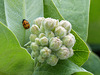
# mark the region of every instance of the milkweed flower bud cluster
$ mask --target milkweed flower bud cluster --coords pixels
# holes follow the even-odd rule
[[[70,23],[71,22],[69,22],[65,20],[63,20],[59,22],[60,21],[55,19],[49,18],[40,17],[38,18],[34,21],[35,23],[36,24],[32,25],[31,30],[31,34],[29,38],[30,38],[31,43],[30,47],[32,50],[32,54],[31,52],[32,57],[37,59],[39,61],[37,62],[43,63],[45,62],[52,66],[55,66],[57,64],[58,60],[63,60],[67,59],[72,56],[73,56],[74,53],[72,48],[74,45],[76,40],[75,39],[74,35],[70,33],[72,27]]]

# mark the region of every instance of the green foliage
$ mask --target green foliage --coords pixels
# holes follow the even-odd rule
[[[92,73],[87,72],[89,73],[85,72],[77,72],[71,75],[90,75]]]
[[[100,13],[100,0],[91,0],[91,6],[90,11],[90,15],[89,19],[90,17],[89,28],[88,42],[90,44],[99,44],[99,46],[98,46],[100,50],[100,32],[99,34],[100,30],[100,15],[99,17]],[[96,45],[95,47],[97,47]]]
[[[100,75],[100,59],[97,55],[92,52],[91,51],[88,61],[86,61],[86,62],[82,67],[91,72],[95,75]]]
[[[78,66],[80,66],[85,63],[85,62],[88,58],[89,52],[88,48],[84,42],[83,40],[87,41],[86,40],[87,36],[88,20],[89,2],[89,0],[79,0],[75,2],[73,1],[75,0],[62,0],[64,1],[58,0],[18,0],[4,0],[4,2],[3,4],[3,0],[1,0],[0,3],[0,8],[2,12],[0,12],[0,20],[2,23],[0,23],[0,74],[3,75],[32,75],[32,71],[34,75],[56,75],[54,74],[61,75],[70,75],[74,73],[76,74],[74,75],[85,74],[92,75],[92,74],[83,69]],[[22,25],[22,20],[24,19],[28,20],[31,26],[32,26],[33,22],[34,19],[41,16],[48,17],[50,17],[61,20],[65,19],[70,21],[72,23],[74,31],[73,29],[71,32],[74,36],[75,36],[76,40],[75,46],[73,48],[75,53],[73,57],[67,60],[63,61],[59,61],[59,64],[58,62],[57,66],[52,67],[46,64],[43,64],[39,67],[35,67],[35,71],[34,68],[34,62],[27,51],[23,48],[24,44],[28,42],[29,40],[30,31],[28,28],[26,31]],[[7,21],[7,27],[1,24],[4,23],[5,25]],[[2,5],[4,4],[4,6]],[[6,16],[6,20],[5,18]],[[75,32],[76,30],[76,34]],[[18,38],[18,42],[17,40]],[[76,72],[78,73],[75,73]]]
[[[6,22],[5,12],[4,7],[4,0],[0,0],[0,20],[3,24],[7,25]]]
[[[89,13],[89,8],[90,0],[76,0],[78,1],[70,0],[62,0],[64,1],[58,0],[44,0],[44,16],[46,17],[50,17],[61,20],[64,19],[65,19],[71,22],[73,27],[73,28],[80,37],[85,41],[87,40],[88,28],[88,21],[89,17],[88,19]]]
[[[92,74],[88,72],[87,73],[85,69],[84,71],[84,69],[79,67],[73,63],[69,60],[61,60],[63,61],[59,61],[57,65],[53,67],[49,65],[46,64],[42,65],[36,69],[34,73],[32,74],[35,75],[71,75],[76,72],[80,72],[82,75],[86,75],[84,74],[88,75],[92,75]],[[74,75],[80,75],[78,73]],[[86,72],[85,74],[83,73]]]
[[[75,37],[76,35],[75,39],[76,37],[76,42],[74,47],[73,48],[75,52],[74,56],[71,58],[72,61],[78,65],[81,66],[88,58],[89,51],[86,45],[82,40],[83,39],[79,38],[77,34],[72,30],[72,32],[74,35]],[[64,19],[61,15],[57,9],[57,7],[55,6],[53,1],[51,0],[46,1],[48,0],[44,0],[44,7],[47,7],[45,8],[44,9],[44,16],[46,17],[50,17],[55,18],[60,20]],[[81,27],[84,28],[82,26],[84,26],[83,24],[85,23],[80,24],[83,25],[81,26],[80,26],[76,24],[77,27]],[[66,6],[66,4],[62,5],[65,6]],[[82,33],[82,30],[79,31]],[[89,8],[89,3],[88,6]],[[65,3],[67,3],[66,1]],[[63,8],[62,10],[64,10]],[[85,35],[84,37],[86,37]],[[70,1],[71,3],[71,0]],[[88,1],[89,0],[87,0],[87,1]],[[80,0],[80,2],[81,2],[81,1]],[[69,5],[70,5],[70,4],[69,3]],[[77,3],[77,5],[78,5],[78,4]],[[70,7],[69,6],[69,8],[70,8]],[[53,12],[52,13],[52,11],[53,11]],[[88,19],[88,16],[87,17]],[[80,19],[79,20],[80,22]],[[72,26],[73,26],[73,25],[72,24]],[[76,29],[77,29],[77,28],[76,27]],[[81,40],[81,41],[80,42],[80,40]],[[83,56],[83,57],[82,58],[82,56]],[[77,61],[76,62],[76,60],[77,60]]]
[[[12,32],[0,22],[0,75],[26,75],[30,74],[31,75],[34,69],[34,60],[32,60],[31,56],[29,54],[24,48],[20,47],[20,46],[16,38]]]
[[[9,0],[4,0],[5,4],[5,11],[7,23],[9,29],[15,34],[19,41],[21,45],[21,46],[25,46],[23,45],[29,41],[30,30],[28,28],[27,30],[23,28],[22,21],[24,19],[28,20],[31,26],[33,24],[33,20],[38,17],[41,16],[43,16],[43,5],[42,0],[29,0],[31,1],[27,0],[22,0],[24,1],[19,0],[15,1],[17,0],[13,0],[7,1]]]
[[[74,49],[74,53],[75,53],[72,58],[69,59],[74,62],[76,64],[80,66],[83,65],[88,58],[90,52],[84,41],[80,38],[79,37],[72,29],[72,34],[75,36],[76,42],[73,48]]]

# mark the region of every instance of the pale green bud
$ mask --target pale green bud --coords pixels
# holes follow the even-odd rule
[[[53,39],[54,37],[53,37],[49,40],[49,44]]]
[[[63,21],[60,21],[59,25],[60,25],[66,29],[69,34],[72,28],[72,26],[70,22],[65,20],[61,20]]]
[[[73,49],[71,47],[69,50],[69,57],[72,57],[74,54]]]
[[[41,39],[37,38],[36,37],[35,42],[37,45],[40,45],[40,40]]]
[[[55,29],[56,28],[59,26],[59,20],[53,19],[52,20],[54,21],[53,25],[54,23],[54,27],[53,32]]]
[[[47,59],[47,63],[52,66],[55,66],[57,64],[58,60],[57,56],[55,55],[49,55],[51,56]]]
[[[31,42],[34,42],[37,37],[35,34],[31,34],[29,38]]]
[[[40,55],[44,58],[49,57],[51,53],[51,50],[49,48],[45,47],[41,50],[40,51]]]
[[[41,33],[45,33],[44,25],[41,25],[40,27],[40,31]]]
[[[45,61],[45,57],[44,59],[40,54],[38,57],[39,58],[37,58],[40,63],[43,63]]]
[[[69,56],[69,49],[64,46],[62,46],[60,50],[57,51],[57,55],[59,59],[67,59]]]
[[[59,25],[59,20],[53,19],[51,20],[55,21],[53,23],[55,27]]]
[[[42,17],[37,18],[35,21],[34,21],[37,26],[38,24],[38,27],[40,27],[42,23],[42,21],[46,18]]]
[[[44,33],[40,33],[39,36],[39,38],[41,38],[45,36],[45,34]]]
[[[74,35],[70,33],[67,35],[71,36],[74,40],[75,39]]]
[[[36,25],[32,25],[31,29],[31,33],[34,34],[38,35],[39,33],[39,27]]]
[[[73,47],[75,43],[75,39],[73,38],[71,37],[73,36],[68,35],[66,36],[62,39],[64,45],[69,48]]]
[[[67,33],[66,29],[60,26],[58,26],[55,30],[55,35],[60,37],[61,38],[65,36],[66,36],[66,31]]]
[[[40,38],[40,44],[43,46],[47,46],[48,44],[48,38],[44,37]]]
[[[48,37],[49,39],[55,36],[53,32],[51,30],[50,32],[46,32],[47,39]]]
[[[32,50],[31,55],[33,58],[38,56],[39,54],[39,52],[37,51],[33,51]]]
[[[38,45],[34,42],[32,42],[30,46],[30,48],[34,51],[38,50],[39,49]]]
[[[50,18],[46,18],[44,21],[43,26],[44,24],[44,29],[48,31],[53,30],[54,26],[54,24],[52,23],[54,23],[52,19]]]
[[[51,40],[50,41],[50,50],[51,48],[54,52],[55,51],[59,50],[62,45],[62,41],[56,37],[50,39],[53,39]]]

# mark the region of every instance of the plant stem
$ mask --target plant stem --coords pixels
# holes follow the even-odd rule
[[[24,45],[25,46],[29,45],[31,42],[30,40],[29,42]]]

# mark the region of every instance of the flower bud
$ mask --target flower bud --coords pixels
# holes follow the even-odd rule
[[[73,47],[75,43],[75,39],[73,38],[69,35],[65,36],[62,40],[64,45],[69,48]]]
[[[48,38],[44,37],[40,38],[40,44],[43,46],[47,46],[48,44]]]
[[[49,48],[45,47],[41,50],[40,51],[40,55],[44,58],[49,57],[51,53],[51,50]]]
[[[53,32],[52,31],[50,32],[46,32],[47,39],[48,37],[49,39],[55,36]]]
[[[49,41],[49,44],[54,38],[53,36]],[[57,36],[57,38],[58,38],[58,37]]]
[[[66,29],[69,34],[70,32],[72,28],[72,27],[69,21],[63,20],[61,21],[60,21],[59,25],[60,25]]]
[[[34,42],[32,42],[30,46],[30,47],[33,51],[37,51],[39,49],[38,45]]]
[[[44,25],[42,24],[40,27],[40,31],[41,33],[45,33]]]
[[[67,35],[71,36],[74,40],[75,39],[74,35],[70,33]]]
[[[57,64],[58,60],[57,56],[53,55],[49,55],[51,56],[47,59],[47,63],[52,66],[55,66]]]
[[[46,18],[42,17],[37,18],[35,21],[34,21],[37,26],[38,24],[38,27],[40,27],[42,23],[42,21]]]
[[[36,37],[35,42],[37,45],[40,45],[40,40],[41,39],[37,38]]]
[[[31,42],[33,42],[30,45],[30,47],[32,50],[31,56],[37,60],[35,61],[42,63],[46,62],[48,64],[52,66],[55,66],[60,58],[60,60],[62,60],[67,59],[72,56],[73,56],[74,53],[72,48],[74,45],[76,40],[75,39],[74,35],[70,33],[72,27],[70,23],[71,22],[69,22],[65,20],[63,20],[59,22],[59,20],[54,19],[50,18],[46,18],[46,20],[44,17],[40,17],[38,18],[34,21],[36,25],[33,25],[31,28],[31,33],[32,33],[29,38],[30,38],[31,41],[24,45],[25,46]]]
[[[55,35],[60,37],[61,38],[65,36],[66,36],[66,31],[67,33],[66,29],[60,26],[58,26],[55,30]]]
[[[50,41],[50,50],[51,48],[54,52],[55,51],[59,50],[62,44],[62,41],[56,37],[50,39],[53,39],[51,40]]]
[[[62,46],[60,50],[57,51],[57,55],[59,59],[67,59],[69,56],[69,49],[64,46]]]
[[[59,20],[53,19],[51,20],[55,21],[53,23],[55,27],[59,25]]]
[[[55,28],[57,28],[59,25],[59,20],[53,19],[52,18],[54,26],[53,30],[54,32]]]
[[[40,54],[38,57],[39,58],[37,58],[40,63],[43,63],[45,61],[45,57],[44,59]]]
[[[41,38],[45,36],[45,34],[44,33],[40,33],[39,36],[39,38]]]
[[[39,33],[39,27],[36,25],[32,25],[31,29],[31,33],[34,34],[38,35]]]
[[[71,47],[69,50],[69,57],[72,57],[74,54],[73,49]]]
[[[33,58],[38,56],[39,54],[39,52],[37,51],[33,51],[32,50],[31,55]]]
[[[34,39],[38,37],[34,34],[31,34],[29,38],[31,42],[34,42],[36,40]]]
[[[46,18],[44,21],[44,29],[48,31],[53,30],[54,26],[54,24],[52,23],[54,23],[52,19],[50,18]]]

